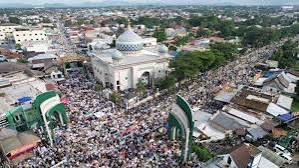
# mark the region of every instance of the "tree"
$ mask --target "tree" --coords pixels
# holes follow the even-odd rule
[[[23,63],[24,64],[28,63],[28,60],[25,58],[21,58],[17,59],[18,64],[19,63]]]
[[[90,24],[95,24],[95,20],[90,20]]]
[[[66,27],[68,27],[72,25],[72,21],[70,20],[65,20],[64,25]]]
[[[80,17],[77,21],[77,24],[80,25],[84,24],[85,20],[81,18]]]
[[[6,94],[3,92],[1,92],[0,95],[0,97],[5,97]]]
[[[9,21],[10,23],[21,24],[21,22],[19,18],[15,17],[9,17]]]
[[[199,29],[196,34],[197,37],[207,37],[211,36],[212,33],[211,32],[209,29]]]
[[[235,58],[235,56],[239,53],[237,47],[237,45],[230,43],[216,43],[212,45],[211,46],[211,50],[215,51],[213,52],[218,52],[223,53],[223,55],[226,59],[231,60]]]
[[[45,17],[45,19],[44,17],[42,22],[45,23],[51,23],[51,20],[49,18]]]
[[[198,157],[199,161],[201,161],[205,162],[213,158],[214,157],[212,153],[210,153],[208,149],[205,147],[201,145],[194,145],[196,144],[192,145],[192,150]]]
[[[217,30],[220,31],[220,36],[223,37],[228,37],[232,35],[233,33],[233,29],[234,31],[235,26],[233,21],[221,21],[217,27]]]
[[[158,43],[159,42],[162,42],[166,40],[167,38],[166,34],[164,30],[156,30],[153,35],[153,37],[157,38]]]
[[[261,47],[269,44],[274,41],[278,40],[281,36],[281,32],[270,28],[259,28],[255,26],[252,26],[245,30],[243,38],[243,44],[248,45],[250,45],[254,47]]]
[[[22,48],[21,49],[21,44],[17,43],[15,46],[16,51],[17,50],[21,50]]]
[[[103,86],[99,84],[96,84],[95,89],[95,91],[99,92],[103,90]]]
[[[297,81],[296,84],[295,91],[298,97],[299,95],[299,81]]]
[[[165,78],[157,81],[156,84],[158,88],[163,89],[168,89],[174,86],[176,82],[176,78],[172,75],[170,75]]]
[[[273,54],[272,59],[278,61],[279,63],[279,67],[282,68],[289,68],[296,67],[296,65],[298,61],[297,54],[298,56],[298,48],[297,50],[298,43],[296,42],[291,41],[287,41],[284,45],[282,45],[280,49],[279,49]]]
[[[147,89],[147,85],[144,81],[140,80],[139,80],[137,84],[136,83],[137,91],[143,94],[145,93]]]
[[[184,45],[189,42],[189,41],[191,37],[190,33],[189,35],[182,37],[178,37],[176,40],[176,45],[179,46]]]
[[[112,91],[111,97],[111,101],[115,103],[119,102],[120,100],[120,95],[118,93],[114,91],[113,93]]]

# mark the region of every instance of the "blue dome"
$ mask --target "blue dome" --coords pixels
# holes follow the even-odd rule
[[[143,46],[143,39],[137,34],[131,30],[130,25],[127,30],[117,38],[116,43],[116,48],[121,51],[137,51],[142,50]]]
[[[113,52],[112,55],[112,59],[115,60],[120,60],[124,58],[123,54],[119,51],[117,50]]]

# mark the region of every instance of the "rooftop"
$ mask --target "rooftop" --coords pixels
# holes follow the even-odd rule
[[[5,96],[0,99],[0,114],[7,112],[9,110],[14,107],[14,103],[18,101],[16,100],[24,96],[35,97],[39,94],[46,91],[45,82],[39,79],[34,77],[30,77],[24,73],[22,71],[11,76],[4,78],[10,81],[12,85],[7,87],[1,88],[0,89],[0,93],[5,93]]]

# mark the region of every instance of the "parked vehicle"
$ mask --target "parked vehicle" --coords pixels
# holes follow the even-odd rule
[[[0,55],[0,62],[7,62],[7,58],[3,55]]]

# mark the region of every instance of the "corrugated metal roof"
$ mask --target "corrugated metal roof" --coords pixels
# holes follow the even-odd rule
[[[289,110],[290,110],[292,105],[293,99],[293,98],[283,95],[280,95],[276,103],[276,104]]]
[[[286,114],[290,112],[281,107],[273,103],[270,103],[267,108],[266,111],[267,112],[272,115],[276,117],[280,115]]]

